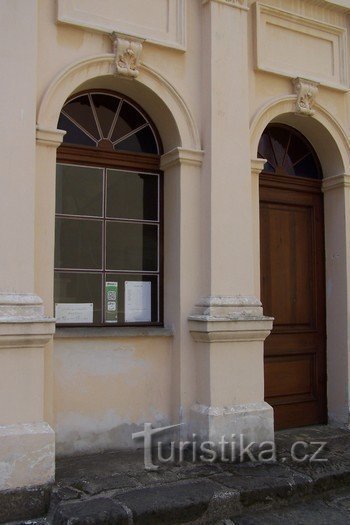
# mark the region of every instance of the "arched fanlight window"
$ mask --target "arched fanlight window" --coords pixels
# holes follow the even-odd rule
[[[277,175],[285,175],[309,178],[314,179],[322,179],[322,173],[320,164],[313,148],[306,138],[293,128],[285,125],[271,124],[264,131],[260,140],[258,148],[258,157],[263,158],[267,160],[264,167],[264,173],[273,173]]]
[[[57,128],[67,131],[57,155],[56,196],[55,266],[54,300],[57,323],[61,325],[90,325],[105,326],[145,324],[158,325],[162,323],[162,235],[163,229],[162,174],[159,169],[162,146],[156,129],[145,113],[133,102],[114,92],[88,91],[70,98],[63,107]]]
[[[87,92],[72,98],[66,103],[61,112],[58,127],[67,131],[63,143],[81,145],[117,151],[129,151],[156,154],[161,152],[153,126],[143,111],[127,100],[113,93],[99,92]]]

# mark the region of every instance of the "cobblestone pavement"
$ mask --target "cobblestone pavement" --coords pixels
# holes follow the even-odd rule
[[[349,525],[350,521],[350,487],[345,487],[334,491],[328,492],[319,497],[309,498],[305,501],[297,503],[282,506],[263,511],[246,512],[243,517],[222,520],[221,525],[317,525]]]
[[[97,524],[136,525],[225,524],[247,525],[252,524],[335,524],[350,523],[350,431],[326,426],[318,426],[276,433],[277,458],[274,463],[250,462],[235,464],[229,461],[206,464],[202,462],[192,463],[188,457],[186,462],[161,465],[158,471],[145,471],[143,461],[143,452],[113,452],[58,459],[55,484],[47,496],[46,509],[48,513],[45,518],[31,521],[17,521],[16,525],[27,523],[32,525]],[[17,514],[17,520],[21,517],[34,518],[35,514],[28,515],[29,504],[25,509],[25,494],[5,498],[0,495],[0,522],[10,522],[2,517]],[[318,457],[325,461],[309,461],[320,446],[319,442],[326,443]],[[293,445],[299,442],[293,453]]]

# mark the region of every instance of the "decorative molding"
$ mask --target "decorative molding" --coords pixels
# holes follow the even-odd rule
[[[194,150],[177,147],[162,155],[161,160],[160,166],[163,171],[177,165],[188,165],[200,167],[202,164],[204,154],[204,150]]]
[[[40,144],[46,146],[51,146],[55,148],[59,147],[63,141],[64,136],[67,132],[63,130],[54,129],[50,129],[40,128],[38,125],[36,128],[36,140],[37,144]]]
[[[296,95],[297,95],[296,108],[296,114],[299,114],[307,116],[312,116],[315,114],[315,110],[313,108],[318,91],[319,83],[299,77],[293,79],[293,83]]]
[[[281,115],[295,112],[296,95],[290,94],[272,98],[257,108],[250,121],[251,151],[252,158],[257,154],[259,141],[264,130],[269,123]],[[349,139],[342,125],[329,110],[317,103],[315,104],[316,112],[313,119],[319,122],[324,129],[328,131],[333,138],[336,144],[342,166],[338,171],[345,172],[348,170],[349,162]]]
[[[55,129],[63,105],[71,93],[81,85],[89,80],[114,74],[115,70],[114,64],[115,56],[111,53],[96,55],[78,60],[59,72],[47,89],[42,99],[38,112],[37,121],[39,129]],[[176,128],[173,133],[179,135],[177,142],[186,148],[200,149],[200,136],[196,122],[185,100],[179,91],[175,88],[173,84],[157,71],[143,63],[141,72],[136,81],[140,83],[140,88],[147,87],[153,94],[161,99],[176,121]]]
[[[192,314],[188,317],[190,333],[196,342],[206,342],[210,343],[217,342],[264,341],[270,333],[272,329],[273,318],[269,317],[263,315],[261,302],[256,298],[252,296],[217,296],[204,298],[196,304]]]
[[[346,28],[327,23],[291,12],[256,2],[256,68],[260,70],[273,73],[291,78],[305,75],[311,80],[341,91],[347,91],[349,86],[347,56],[347,41]],[[316,52],[320,55],[320,59],[316,61],[313,57]]]
[[[130,39],[125,35],[121,35],[115,32],[113,32],[111,36],[113,43],[113,51],[115,55],[115,63],[116,73],[128,77],[135,78],[139,75],[141,62],[142,46],[143,39]]]
[[[344,189],[345,188],[350,188],[350,174],[340,174],[342,175],[337,175],[329,177],[324,179],[322,183],[322,190],[324,193],[331,190],[340,188]]]
[[[133,39],[135,37],[160,46],[168,47],[182,51],[186,50],[186,0],[153,0],[144,7],[140,1],[140,6],[135,2],[124,2],[112,0],[102,0],[98,2],[90,0],[58,0],[57,23],[72,25],[81,29],[86,29],[108,34],[114,31],[127,35]]]
[[[215,2],[226,5],[228,6],[238,8],[247,11],[249,10],[248,4],[248,0],[202,0],[202,5],[206,4],[210,2]]]

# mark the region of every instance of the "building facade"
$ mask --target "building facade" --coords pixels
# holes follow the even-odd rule
[[[55,456],[142,446],[131,437],[146,422],[159,426],[182,423],[179,437],[219,442],[222,437],[243,434],[248,441],[273,440],[274,429],[324,423],[349,426],[350,386],[350,195],[349,0],[99,0],[1,0],[2,82],[0,89],[2,101],[0,223],[0,490],[46,484],[54,479]]]

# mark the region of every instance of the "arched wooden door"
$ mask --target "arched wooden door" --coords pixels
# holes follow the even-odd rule
[[[323,196],[321,191],[322,175],[318,160],[312,147],[305,138],[292,128],[279,125],[270,125],[265,130],[259,143],[259,157],[268,159],[260,178],[260,246],[261,268],[261,298],[265,314],[275,317],[272,333],[265,342],[264,356],[265,378],[265,400],[274,407],[275,429],[326,423],[326,334]]]

